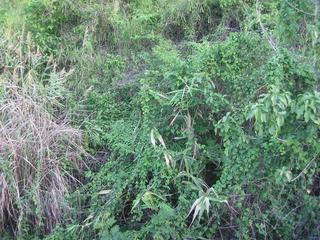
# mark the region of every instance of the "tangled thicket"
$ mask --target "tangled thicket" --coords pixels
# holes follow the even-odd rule
[[[320,117],[320,36],[320,4],[318,0],[156,0],[90,0],[34,0],[14,1],[0,0],[1,43],[0,70],[2,88],[0,92],[1,125],[0,140],[0,237],[5,238],[66,240],[73,239],[158,239],[312,239],[320,237],[320,148],[319,139]],[[19,32],[19,38],[12,32]]]

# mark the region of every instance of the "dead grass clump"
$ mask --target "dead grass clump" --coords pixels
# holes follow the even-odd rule
[[[69,208],[65,200],[65,196],[72,185],[77,181],[75,176],[81,170],[81,135],[80,131],[69,126],[67,120],[63,117],[56,117],[52,114],[54,107],[48,97],[42,95],[44,86],[34,81],[27,81],[28,73],[22,74],[16,74],[18,69],[25,69],[27,64],[30,72],[32,68],[29,61],[19,58],[18,67],[10,72],[2,73],[0,83],[1,88],[0,93],[0,233],[5,230],[11,232],[16,236],[22,236],[24,232],[33,232],[48,233],[60,222]]]
[[[0,157],[1,161],[0,184],[0,228],[10,225],[11,229],[20,231],[21,225],[25,220],[29,226],[37,226],[42,225],[46,232],[51,231],[54,226],[61,220],[63,213],[67,208],[64,199],[71,183],[75,180],[68,170],[79,169],[79,165],[80,153],[79,148],[81,136],[80,132],[68,126],[66,121],[58,123],[54,119],[39,102],[34,101],[31,97],[25,94],[20,87],[13,85],[4,86],[6,95],[1,103],[0,112]]]

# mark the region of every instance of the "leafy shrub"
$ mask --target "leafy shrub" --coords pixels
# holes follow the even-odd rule
[[[75,21],[75,14],[70,8],[68,1],[48,0],[43,1],[37,0],[30,0],[25,8],[26,22],[27,30],[33,34],[33,39],[42,50],[52,52],[57,50],[58,45],[62,31],[63,26],[70,22]]]

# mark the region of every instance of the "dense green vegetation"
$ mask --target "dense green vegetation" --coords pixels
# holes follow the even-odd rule
[[[42,239],[53,240],[86,239],[153,239],[157,240],[176,239],[320,239],[320,36],[320,2],[316,0],[98,0],[0,0],[0,239]]]

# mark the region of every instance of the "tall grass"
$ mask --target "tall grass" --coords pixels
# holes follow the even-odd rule
[[[21,40],[15,43],[4,40],[0,42],[1,59],[0,82],[1,86],[0,99],[0,233],[4,230],[10,231],[16,236],[22,236],[29,229],[35,230],[39,233],[48,233],[62,220],[69,208],[65,198],[71,186],[77,182],[76,177],[81,170],[81,132],[69,126],[68,121],[63,115],[59,114],[59,101],[63,98],[59,81],[63,82],[67,74],[64,70],[58,71],[52,59],[46,60],[46,58],[34,49],[30,42],[30,38],[28,36],[26,41]]]
[[[0,0],[0,22],[2,26],[0,27],[0,31],[3,30],[3,34],[8,37],[12,36],[16,32],[23,26],[24,22],[24,18],[23,9],[28,0]]]

